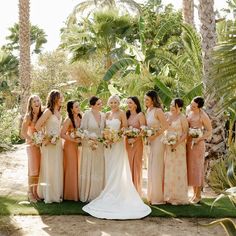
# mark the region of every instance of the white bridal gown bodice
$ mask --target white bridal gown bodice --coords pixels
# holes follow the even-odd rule
[[[105,151],[105,164],[106,168],[105,170],[106,180],[105,187],[101,194],[95,199],[88,204],[83,207],[83,210],[93,216],[98,218],[113,219],[137,219],[142,218],[146,216],[151,213],[151,208],[145,204],[143,202],[135,188],[132,181],[128,159],[125,147],[124,140],[123,140],[112,145],[111,148],[107,148]],[[111,120],[106,120],[106,126],[114,129],[119,131],[121,123],[119,119],[113,119]]]

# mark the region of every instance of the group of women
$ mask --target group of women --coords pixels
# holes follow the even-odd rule
[[[110,219],[128,219],[141,218],[149,214],[151,210],[142,200],[142,164],[144,147],[142,137],[139,136],[133,139],[132,146],[126,137],[106,148],[99,142],[94,150],[86,139],[74,138],[71,134],[77,127],[94,134],[98,137],[102,137],[102,131],[107,127],[117,130],[131,126],[138,129],[142,126],[147,126],[156,130],[155,134],[147,138],[149,143],[148,162],[148,176],[147,199],[150,204],[161,204],[168,203],[176,205],[181,204],[196,203],[201,200],[201,191],[204,179],[204,168],[205,140],[211,136],[211,123],[209,118],[202,108],[205,102],[201,96],[193,99],[187,110],[187,115],[182,114],[183,100],[178,97],[171,102],[169,112],[164,112],[156,91],[147,91],[144,100],[146,111],[142,112],[140,103],[137,97],[133,96],[127,98],[127,112],[120,109],[120,98],[116,95],[111,96],[108,101],[110,111],[106,113],[101,112],[103,102],[98,97],[94,96],[89,99],[90,108],[83,115],[80,111],[79,102],[70,100],[67,104],[67,116],[62,125],[61,109],[63,97],[59,91],[54,90],[49,93],[47,100],[47,107],[43,112],[39,96],[33,95],[29,98],[28,107],[22,126],[22,135],[27,141],[27,149],[29,168],[29,187],[28,196],[31,201],[44,199],[45,203],[58,202],[69,200],[88,202],[82,209],[95,217]],[[55,134],[59,137],[55,143],[44,142],[40,148],[34,144],[32,137],[34,131],[42,131],[47,134]],[[165,145],[162,140],[163,134],[166,130],[176,132],[178,137],[175,145]],[[202,129],[203,133],[201,137],[194,139],[194,146],[191,138],[188,134],[189,127]],[[191,199],[188,198],[188,186],[193,186],[193,195]],[[77,147],[82,143],[81,148]]]

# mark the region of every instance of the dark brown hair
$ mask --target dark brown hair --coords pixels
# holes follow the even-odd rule
[[[150,97],[153,102],[153,106],[159,108],[163,109],[162,108],[162,106],[160,100],[160,99],[156,91],[152,90],[151,90],[147,92],[146,93],[145,95],[149,97]]]
[[[75,100],[70,100],[72,101],[68,101],[67,106],[67,110],[68,116],[70,119],[72,123],[74,129],[75,127],[76,129],[74,118],[72,111],[74,103],[78,102]],[[81,120],[82,116],[82,115],[79,113],[78,115]]]
[[[131,96],[127,98],[130,99],[135,103],[137,107],[136,110],[137,114],[141,112],[142,111],[141,106],[139,100],[136,96]],[[127,112],[126,110],[126,114],[127,120],[129,118],[131,114],[129,110]]]

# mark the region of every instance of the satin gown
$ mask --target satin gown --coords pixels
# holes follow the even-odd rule
[[[142,168],[143,148],[143,142],[141,137],[137,137],[135,141],[131,146],[126,138],[126,146],[131,172],[133,182],[136,189],[140,195],[141,197],[142,193]],[[133,118],[129,117],[128,122],[128,126],[132,126],[134,128],[140,129],[140,126],[138,118],[138,114],[134,117]]]
[[[156,140],[151,141],[150,144],[150,152],[148,158],[148,184],[147,197],[151,204],[158,204],[163,203],[164,199],[163,186],[164,162],[164,146],[162,142],[161,141],[162,135],[159,136],[154,139]],[[159,120],[155,118],[155,114],[156,108],[154,108],[146,114],[147,125],[150,127],[155,128],[160,128],[160,124]]]
[[[79,199],[79,168],[80,150],[77,143],[67,140],[65,140],[64,145],[63,153],[64,157],[64,199],[67,200],[71,200],[78,201]],[[70,134],[74,129],[72,125],[71,124],[68,130],[68,134]],[[79,126],[81,124],[78,124],[78,128]]]

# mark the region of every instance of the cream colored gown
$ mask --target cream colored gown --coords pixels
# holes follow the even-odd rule
[[[104,187],[105,173],[105,168],[104,151],[103,144],[99,143],[97,150],[92,150],[88,144],[88,143],[85,139],[82,143],[82,149],[80,167],[79,185],[80,197],[81,202],[89,202],[94,199],[100,194]],[[89,131],[89,133],[96,133],[97,136],[100,137],[102,136],[101,132],[104,128],[105,124],[105,114],[101,112],[101,120],[100,124],[98,124],[91,110],[87,110],[83,116],[80,127],[85,130]]]
[[[39,182],[39,186],[38,190],[40,198],[44,199],[45,203],[60,202],[62,201],[63,193],[63,156],[62,143],[60,137],[55,144],[51,144],[43,145],[41,149],[42,153],[41,160],[41,164]],[[52,114],[46,122],[45,125],[45,132],[48,134],[54,133],[60,136],[60,132],[61,124],[62,119],[59,120],[56,115]]]

